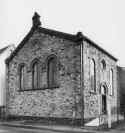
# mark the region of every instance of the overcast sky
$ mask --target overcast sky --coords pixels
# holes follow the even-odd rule
[[[100,46],[105,49],[117,58],[119,59],[118,65],[125,66],[125,10],[125,0],[0,0],[0,18],[1,16],[0,23],[0,48],[10,44],[14,44],[17,46],[27,33],[30,29],[32,25],[32,17],[35,10],[39,13],[41,17],[42,26],[48,28],[58,30],[64,32],[75,34],[79,31],[81,31],[87,36],[94,41]]]

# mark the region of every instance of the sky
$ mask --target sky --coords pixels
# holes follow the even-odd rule
[[[32,25],[32,17],[35,11],[38,12],[41,17],[42,26],[46,28],[52,29],[68,33],[75,34],[79,31],[83,32],[83,34],[87,36],[118,59],[118,65],[125,67],[125,39],[125,13],[124,15],[125,9],[125,0],[0,0],[0,18],[1,16],[0,23],[0,48],[8,45],[13,44],[17,46],[29,31]]]

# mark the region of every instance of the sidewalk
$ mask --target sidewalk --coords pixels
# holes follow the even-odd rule
[[[55,125],[44,125],[41,123],[27,123],[23,121],[13,121],[7,122],[3,121],[5,122],[0,122],[0,125],[13,127],[22,128],[38,129],[41,130],[39,129],[44,130],[48,130],[58,132],[65,132],[69,133],[67,132],[72,133],[70,132],[75,133],[95,133],[99,132],[99,133],[101,132],[97,129],[92,130],[94,129],[91,128],[88,128],[88,129],[84,127],[77,127],[71,126]],[[100,131],[102,132],[104,133],[104,131]]]
[[[119,133],[124,133],[125,131],[125,122],[120,123],[111,129],[100,129],[96,127],[84,127],[69,125],[71,126],[65,125],[60,125],[44,124],[39,122],[35,122],[19,121],[1,121],[0,124],[2,126],[7,126],[11,127],[24,128],[31,129],[51,131],[57,132],[68,133],[117,133],[121,132]]]

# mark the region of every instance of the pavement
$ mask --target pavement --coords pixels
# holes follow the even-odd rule
[[[23,128],[36,129],[41,130],[39,129],[44,130],[45,130],[57,132],[64,132],[68,133],[68,132],[72,133],[70,132],[75,133],[86,133],[84,132],[90,133],[94,133],[92,129],[88,129],[90,130],[83,128],[85,127],[78,127],[70,126],[56,125],[49,125],[51,124],[47,125],[44,125],[40,123],[27,123],[23,121],[8,121],[10,122],[5,121],[4,122],[0,122],[0,125],[10,127]]]
[[[0,126],[14,127],[19,128],[31,129],[35,130],[33,129],[44,131],[42,130],[47,131],[57,132],[70,133],[111,133],[109,132],[116,133],[123,133],[121,132],[125,133],[125,123],[123,123],[113,129],[102,129],[94,128],[94,129],[91,127],[81,127],[61,125],[51,125],[53,124],[44,125],[41,123],[36,123],[34,122],[30,123],[23,121],[1,121],[0,124]]]
[[[38,129],[29,129],[29,128],[16,128],[16,127],[0,126],[0,133],[56,133],[52,131],[47,131],[47,130],[45,131],[45,130],[38,130]],[[58,133],[60,133],[59,131]],[[57,133],[57,132],[56,132]]]

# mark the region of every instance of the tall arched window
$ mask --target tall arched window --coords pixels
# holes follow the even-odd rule
[[[48,68],[47,72],[48,82],[48,87],[52,87],[56,86],[56,82],[57,70],[56,65],[57,67],[57,60],[55,56],[53,56],[49,58],[48,61],[48,65],[47,63]]]
[[[110,95],[113,95],[113,71],[114,70],[110,69]]]
[[[37,89],[39,86],[39,75],[38,77],[39,74],[38,69],[39,69],[38,65],[38,61],[34,61],[32,65],[32,87],[33,89]]]
[[[19,67],[19,86],[20,90],[24,90],[25,88],[25,65],[23,64],[22,63]]]
[[[90,78],[91,90],[95,92],[96,90],[96,74],[95,63],[94,59],[91,59],[90,62]]]

